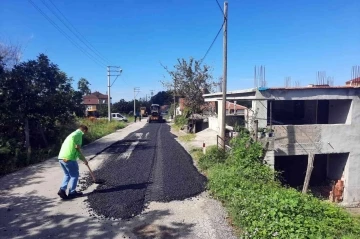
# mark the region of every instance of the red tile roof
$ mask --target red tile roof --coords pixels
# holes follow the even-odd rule
[[[94,93],[87,95],[86,95],[82,98],[87,99],[91,99],[89,98],[96,99],[107,99],[108,97],[108,95],[105,95],[97,91],[94,92]]]
[[[108,95],[105,95],[97,91],[94,92],[94,93],[87,95],[83,96],[83,101],[82,103],[86,105],[94,105],[103,104],[103,100],[106,100],[106,104],[107,102]]]
[[[226,103],[226,107],[227,111],[228,109],[233,110],[235,105],[234,103],[227,101]],[[247,108],[241,105],[237,104],[236,105],[236,110],[243,110]]]

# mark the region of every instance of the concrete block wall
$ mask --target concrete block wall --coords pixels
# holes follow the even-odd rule
[[[258,121],[258,127],[261,128],[265,128],[267,125],[267,100],[256,100],[252,101],[252,109],[255,113],[255,119],[259,120]]]
[[[349,153],[343,173],[345,182],[344,199],[344,204],[351,204],[360,202],[360,122],[360,98],[354,98],[351,104],[351,114],[350,118],[346,123],[352,122],[349,124],[298,125],[279,125],[273,126],[275,139],[274,148],[274,156],[297,155],[307,155],[311,152],[315,154],[326,154]],[[267,161],[272,162],[272,153],[268,153],[265,157]],[[343,159],[339,159],[339,165],[344,164]]]
[[[321,131],[322,125],[298,125],[296,126],[292,125],[277,125],[273,127],[275,140],[274,144],[275,156],[296,155],[306,155],[311,152],[316,153],[320,153],[322,145],[321,140]]]

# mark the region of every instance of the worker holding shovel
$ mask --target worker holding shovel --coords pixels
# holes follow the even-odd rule
[[[82,139],[83,136],[88,130],[87,126],[81,124],[78,129],[70,134],[65,140],[62,145],[58,156],[59,162],[64,172],[64,176],[59,192],[58,190],[58,195],[63,199],[71,199],[77,197],[82,196],[82,192],[77,192],[76,187],[78,182],[79,174],[79,167],[77,161],[78,158],[83,161],[85,165],[88,165],[88,162],[83,155],[81,151]],[[66,190],[69,183],[69,187],[70,186],[68,195],[66,194]]]

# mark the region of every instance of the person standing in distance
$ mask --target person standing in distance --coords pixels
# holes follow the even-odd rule
[[[67,136],[62,145],[58,156],[59,162],[64,173],[64,177],[59,192],[58,190],[58,195],[63,199],[71,199],[77,197],[82,196],[82,192],[77,192],[76,187],[78,182],[79,174],[79,167],[77,161],[78,158],[83,161],[86,166],[88,162],[83,155],[81,151],[82,139],[83,135],[88,132],[88,127],[84,125],[80,125],[78,129]],[[66,190],[69,183],[69,192],[67,196]]]

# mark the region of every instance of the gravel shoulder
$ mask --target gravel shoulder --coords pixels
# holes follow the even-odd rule
[[[220,203],[213,199],[205,191],[198,196],[182,200],[163,202],[150,202],[142,213],[132,218],[125,220],[106,220],[96,217],[90,217],[91,212],[86,201],[87,197],[78,198],[70,201],[63,201],[58,198],[57,193],[62,176],[62,172],[56,159],[50,160],[27,168],[0,178],[0,238],[49,238],[53,237],[60,238],[215,238],[236,238],[227,223],[226,214]],[[124,138],[133,132],[141,128],[146,124],[145,119],[140,123],[132,124],[104,139],[99,140],[97,144],[93,143],[83,148],[86,156],[92,158],[90,165],[93,169],[97,169],[108,155],[103,150],[115,142]],[[80,174],[83,178],[88,176],[85,165],[79,162]],[[87,187],[87,194],[96,188]]]

